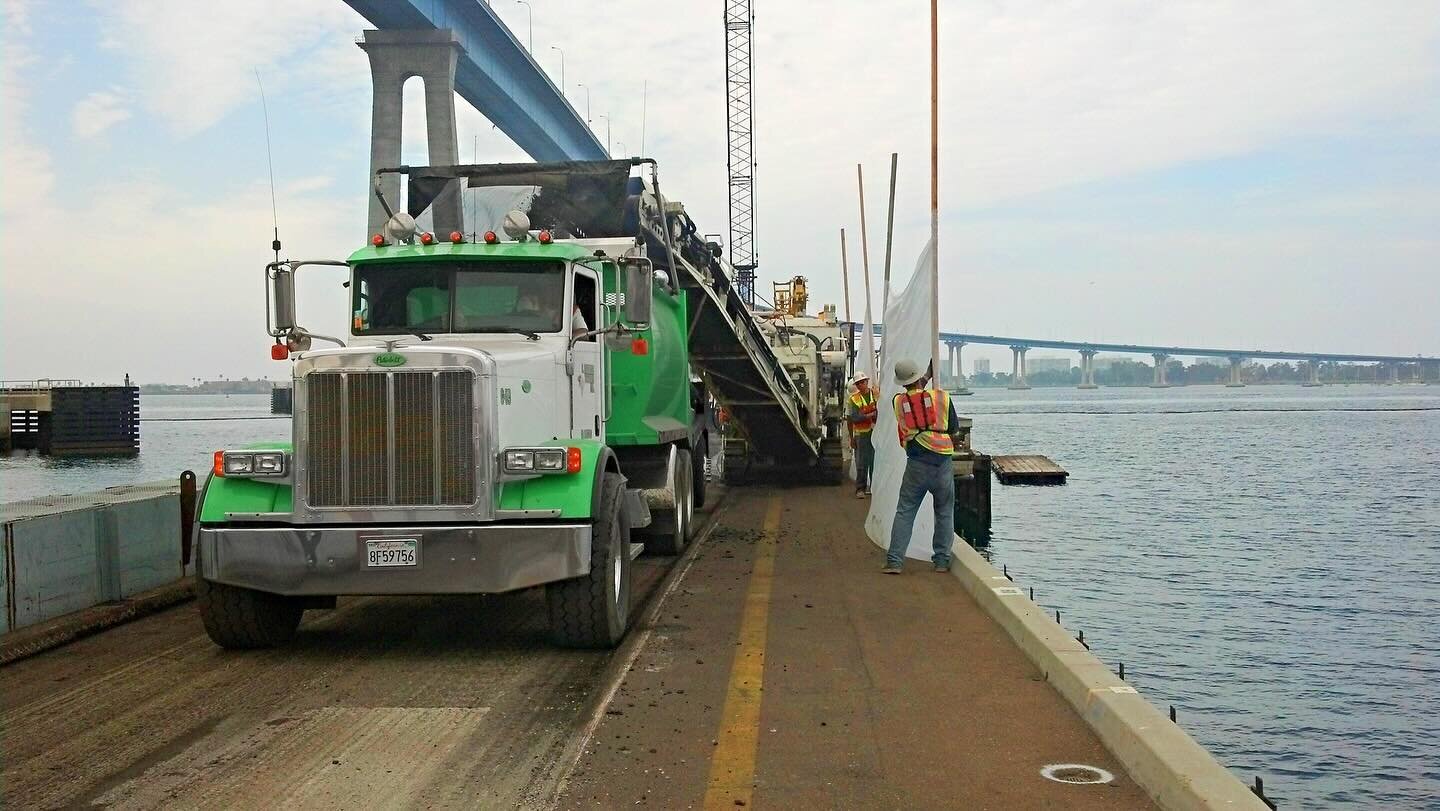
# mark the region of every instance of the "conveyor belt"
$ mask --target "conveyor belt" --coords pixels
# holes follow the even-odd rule
[[[753,455],[787,466],[810,466],[819,458],[819,441],[806,430],[807,415],[803,397],[783,367],[751,313],[720,268],[709,268],[707,274],[686,266],[680,280],[688,295],[691,362],[749,441]]]

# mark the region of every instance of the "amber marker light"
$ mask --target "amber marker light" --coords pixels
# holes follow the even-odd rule
[[[216,450],[213,456],[213,474],[218,477],[224,477],[224,452]]]
[[[541,230],[537,237],[538,241],[542,244],[550,244],[552,241],[552,237],[550,231],[546,230]]]
[[[271,345],[270,353],[271,359],[279,361],[288,360],[290,355],[288,346],[277,339],[275,343]]]
[[[420,235],[420,242],[424,245],[430,245],[434,243],[435,239],[432,233],[428,232],[425,232]]]
[[[582,457],[580,448],[576,447],[569,447],[567,450],[567,472],[571,474],[580,472],[582,465]]]
[[[454,244],[461,244],[464,240],[464,235],[458,231],[452,231],[449,237],[451,242]]]
[[[381,234],[377,233],[372,236],[371,241],[372,245],[379,247],[383,246],[387,243]]]
[[[495,244],[499,242],[498,237],[494,231],[486,231],[483,236],[483,239],[486,244]]]

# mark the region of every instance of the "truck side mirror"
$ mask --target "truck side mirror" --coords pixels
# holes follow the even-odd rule
[[[294,271],[290,266],[276,263],[266,268],[269,279],[270,319],[269,330],[272,336],[284,336],[296,327],[296,298],[294,282]]]
[[[653,287],[654,283],[652,265],[648,259],[624,259],[621,265],[622,291],[624,296],[622,310],[622,318],[632,326],[643,327],[648,325],[651,319],[653,300]]]

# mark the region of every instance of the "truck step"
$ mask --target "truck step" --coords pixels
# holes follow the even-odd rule
[[[641,555],[644,550],[644,543],[631,542],[630,545],[630,558],[633,560]]]

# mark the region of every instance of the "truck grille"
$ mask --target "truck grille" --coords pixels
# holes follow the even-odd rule
[[[314,372],[306,377],[306,433],[307,497],[310,507],[465,506],[475,502],[474,374],[463,370],[385,372]]]

